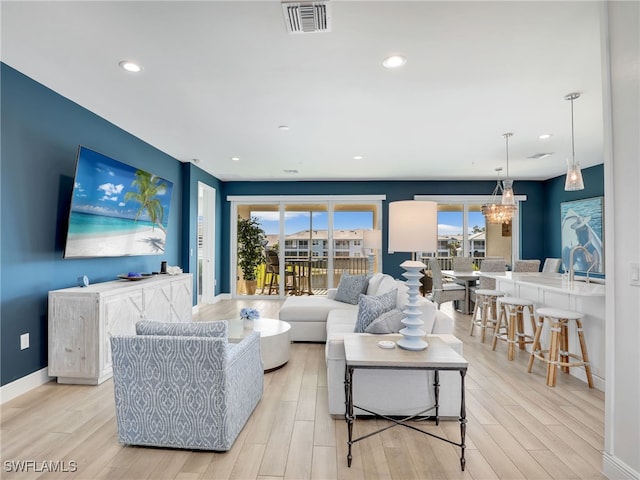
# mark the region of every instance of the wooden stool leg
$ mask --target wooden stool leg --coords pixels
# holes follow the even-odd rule
[[[476,323],[477,314],[480,309],[479,306],[481,302],[481,297],[478,295],[476,295],[476,300],[471,320],[469,334],[471,336],[473,336]]]
[[[514,360],[515,356],[516,330],[516,319],[517,313],[510,307],[507,316],[507,335],[508,349],[507,356],[509,361]]]
[[[495,351],[499,333],[500,335],[500,328],[501,328],[505,313],[505,307],[503,306],[504,307],[500,309],[499,314],[498,321],[496,325],[496,327],[494,331],[494,335],[492,345],[492,350],[494,350]]]
[[[524,307],[518,306],[516,309],[517,329],[517,333],[519,348],[520,350],[524,350],[525,348],[524,313]]]
[[[537,327],[535,328],[535,332],[533,344],[532,349],[529,360],[527,373],[531,373],[535,357],[535,355],[541,355],[540,337],[542,332],[544,322],[543,317],[540,317]]]
[[[488,305],[489,297],[484,297],[483,295],[482,304],[482,316],[481,320],[482,324],[481,329],[481,342],[484,343],[486,336],[487,321],[489,312],[488,307]]]
[[[561,328],[559,322],[554,318],[551,329],[551,337],[549,351],[549,357],[547,369],[547,386],[555,386],[557,377],[558,351],[560,340],[559,336]]]
[[[563,373],[569,373],[569,368],[568,363],[570,362],[569,349],[569,337],[568,324],[567,320],[561,320],[560,349],[560,361],[561,369]]]
[[[582,323],[580,320],[576,320],[576,324],[583,362],[585,362],[585,371],[587,378],[589,387],[593,389],[593,381],[591,369],[589,362],[588,354],[583,332]]]

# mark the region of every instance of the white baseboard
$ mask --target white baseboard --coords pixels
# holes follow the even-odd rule
[[[628,465],[616,457],[604,452],[603,455],[603,474],[610,480],[640,480],[640,473],[634,470]]]
[[[0,404],[3,404],[39,386],[49,382],[56,378],[48,376],[48,368],[46,367],[5,385],[0,388]]]

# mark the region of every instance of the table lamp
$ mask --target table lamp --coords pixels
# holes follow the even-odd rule
[[[374,264],[375,252],[382,247],[382,234],[381,230],[367,230],[363,232],[363,245],[367,253],[369,260],[369,274],[373,274]]]
[[[407,316],[402,321],[405,326],[400,332],[404,337],[397,342],[399,347],[409,350],[424,350],[428,345],[424,339],[425,333],[420,327],[425,323],[421,320],[417,301],[419,294],[420,280],[423,275],[422,270],[426,268],[426,264],[415,260],[415,252],[435,252],[437,248],[437,203],[428,201],[411,201],[395,201],[389,204],[389,252],[408,252],[412,254],[412,260],[408,260],[399,265],[406,271],[402,275],[407,279],[408,293],[409,298],[403,313]]]

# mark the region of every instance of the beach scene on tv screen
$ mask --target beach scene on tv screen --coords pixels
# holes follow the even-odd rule
[[[80,147],[78,155],[65,252],[65,258],[82,257],[97,257],[162,254],[165,250],[170,203],[173,183],[143,170],[137,169],[88,149]]]

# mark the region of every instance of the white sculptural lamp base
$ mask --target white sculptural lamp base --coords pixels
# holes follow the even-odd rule
[[[408,293],[409,299],[403,312],[407,317],[402,321],[405,326],[400,332],[404,338],[397,341],[397,345],[404,349],[417,351],[426,349],[429,345],[424,339],[425,333],[420,327],[425,323],[420,319],[421,313],[417,301],[419,294],[420,280],[423,275],[422,270],[427,267],[422,262],[414,261],[405,261],[400,266],[406,270],[402,275],[407,279],[406,284],[409,288]]]

